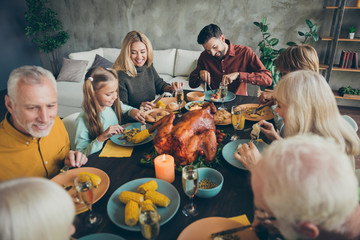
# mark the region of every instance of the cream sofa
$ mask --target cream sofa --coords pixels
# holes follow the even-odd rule
[[[84,60],[88,61],[85,71],[82,73],[82,77],[79,82],[69,81],[57,81],[58,101],[58,115],[62,118],[76,112],[80,112],[83,99],[83,94],[82,87],[85,74],[92,65],[96,55],[99,55],[113,63],[120,53],[120,49],[116,48],[99,48],[94,50],[83,52],[78,52],[69,54],[69,59],[76,60]],[[203,85],[195,89],[190,89],[188,81],[189,75],[195,67],[197,60],[200,55],[201,51],[192,51],[172,48],[174,49],[158,50],[154,50],[154,57],[153,64],[159,75],[168,83],[177,82],[184,82],[184,90],[193,90],[202,91],[204,90]]]

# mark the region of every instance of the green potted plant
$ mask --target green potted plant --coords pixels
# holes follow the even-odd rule
[[[349,39],[354,39],[355,33],[355,28],[356,27],[352,26],[350,27],[349,28]]]
[[[24,14],[27,25],[25,29],[26,35],[31,37],[34,44],[36,44],[40,51],[42,51],[48,55],[52,70],[55,76],[59,73],[59,63],[58,48],[64,45],[67,41],[69,37],[68,33],[63,30],[63,26],[61,22],[56,18],[57,14],[52,10],[44,5],[48,4],[48,0],[26,0],[27,8],[27,12]]]
[[[265,68],[269,70],[271,72],[273,79],[272,83],[271,88],[274,88],[278,82],[280,78],[280,73],[276,71],[275,61],[280,53],[285,50],[284,48],[280,49],[275,49],[274,47],[279,43],[279,39],[275,38],[271,38],[271,34],[268,31],[268,27],[267,18],[265,17],[260,21],[262,22],[254,22],[254,26],[255,25],[259,28],[261,32],[262,38],[258,45],[260,49],[260,59],[263,64],[264,64]]]
[[[298,31],[298,35],[301,37],[304,37],[303,41],[299,42],[302,44],[308,44],[309,40],[311,40],[313,46],[319,39],[319,37],[317,33],[318,31],[318,27],[320,27],[316,24],[313,24],[310,19],[306,19],[306,23],[309,28],[309,31],[304,33],[305,32]],[[290,46],[296,45],[296,43],[291,41],[292,42],[288,42],[287,45]]]

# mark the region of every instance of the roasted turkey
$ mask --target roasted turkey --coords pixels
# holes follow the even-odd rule
[[[190,111],[183,115],[175,126],[172,124],[175,118],[175,114],[173,113],[163,118],[150,127],[149,132],[151,133],[157,129],[157,134],[153,141],[155,149],[158,154],[170,154],[175,158],[175,162],[181,165],[186,165],[192,163],[197,157],[202,150],[205,155],[205,161],[209,162],[213,160],[216,154],[217,148],[217,141],[215,131],[215,127],[214,116],[216,109],[213,103],[207,103],[203,105],[202,109],[198,110]]]

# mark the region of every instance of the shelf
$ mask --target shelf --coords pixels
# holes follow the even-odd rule
[[[341,68],[337,66],[334,65],[332,69],[332,71],[336,71],[349,72],[360,72],[360,67],[359,69],[351,68]],[[319,69],[322,70],[326,70],[330,67],[328,65],[324,64],[319,64]]]
[[[325,9],[338,9],[341,7],[337,6],[326,6]],[[346,9],[360,9],[360,7],[343,7]]]
[[[349,42],[360,42],[360,38],[348,39],[350,38],[339,38],[338,41]],[[324,36],[320,36],[320,39],[323,41],[330,41],[334,40],[334,37]]]
[[[341,99],[345,99],[356,100],[360,100],[360,95],[354,95],[344,94],[344,96],[340,96],[338,93],[338,91],[334,90],[333,91],[333,92],[336,98]]]

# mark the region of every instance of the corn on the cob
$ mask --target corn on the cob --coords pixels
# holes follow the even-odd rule
[[[77,175],[79,176],[88,175],[91,179],[92,183],[95,188],[99,187],[98,186],[101,182],[101,178],[97,175],[92,173],[86,172],[81,172]]]
[[[143,201],[141,205],[143,208],[143,212],[146,211],[155,211],[154,207],[153,206],[153,202],[149,199],[145,200],[144,203]],[[160,221],[161,217],[159,213],[158,216],[158,217]]]
[[[150,180],[152,181],[149,181],[141,185],[137,188],[137,192],[142,193],[140,194],[145,194],[147,191],[152,190],[157,190],[158,186],[155,180]]]
[[[134,143],[138,143],[143,141],[150,136],[149,132],[146,128],[145,130],[143,130],[132,137],[132,142]]]
[[[133,226],[137,224],[139,217],[139,207],[138,203],[135,202],[131,200],[126,204],[125,209],[125,224],[129,226]]]
[[[142,194],[129,191],[123,191],[122,193],[121,191],[119,198],[122,203],[126,204],[131,200],[139,204],[144,201],[144,196]]]
[[[162,207],[167,207],[170,203],[170,199],[166,196],[156,191],[152,190],[145,192],[145,198],[146,200],[149,199],[156,205]]]

